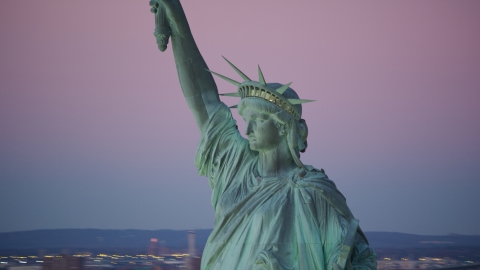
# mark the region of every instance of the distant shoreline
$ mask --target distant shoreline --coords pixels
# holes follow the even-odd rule
[[[181,248],[187,246],[187,240],[186,235],[189,230],[138,230],[132,229],[126,230],[92,229],[46,229],[40,230],[9,232],[0,233],[0,249],[45,249],[68,248],[75,249],[79,248],[90,249],[115,248],[121,249],[138,248],[145,248],[148,244],[151,238],[156,238],[160,241],[161,245],[172,248]],[[480,235],[460,235],[456,234],[442,235],[421,235],[393,232],[365,232],[372,248],[418,248],[451,247],[457,246],[468,247],[480,247]],[[201,229],[195,230],[196,236],[196,246],[200,248],[204,246],[212,229]]]

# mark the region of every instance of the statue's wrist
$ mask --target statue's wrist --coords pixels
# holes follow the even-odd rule
[[[172,31],[172,36],[182,36],[191,35],[191,31],[187,21],[183,23],[170,23],[170,28]]]
[[[172,34],[172,38],[175,38],[181,40],[185,40],[192,39],[193,41],[193,36],[191,32],[189,31],[180,31],[182,32],[177,31],[173,33]]]
[[[172,46],[174,53],[175,58],[175,62],[178,64],[201,55],[191,33],[186,34],[182,35],[176,34],[178,35],[172,35]]]

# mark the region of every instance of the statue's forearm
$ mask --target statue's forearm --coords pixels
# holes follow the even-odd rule
[[[189,106],[193,113],[198,126],[201,130],[204,124],[208,120],[208,116],[219,103],[218,92],[215,82],[210,72],[206,71],[208,68],[196,45],[191,33],[184,35],[176,35],[172,36],[172,45],[178,74],[182,90]]]

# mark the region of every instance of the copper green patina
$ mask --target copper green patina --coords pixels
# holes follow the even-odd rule
[[[257,81],[251,79],[227,60],[228,64],[239,74],[243,81],[239,82],[209,70],[195,43],[179,0],[152,0],[150,4],[155,15],[155,35],[159,49],[164,52],[170,38],[181,86],[188,105],[192,111],[201,135],[201,140],[196,153],[195,162],[200,174],[207,176],[212,192],[212,203],[215,213],[215,225],[202,255],[202,269],[312,269],[331,270],[354,269],[376,269],[376,258],[356,220],[349,209],[343,196],[324,172],[301,162],[300,155],[307,147],[308,127],[302,117],[302,104],[312,100],[301,100],[289,84],[267,83],[259,66]],[[240,97],[240,102],[236,107],[246,123],[245,138],[240,135],[230,110],[220,99],[212,73],[237,86],[237,91],[223,95]]]

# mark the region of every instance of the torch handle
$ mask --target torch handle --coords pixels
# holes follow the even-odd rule
[[[171,29],[170,29],[165,9],[165,7],[156,0],[153,0],[149,2],[152,7],[151,12],[155,14],[155,29],[154,34],[156,38],[159,50],[162,52],[166,50],[169,38],[171,35]]]

